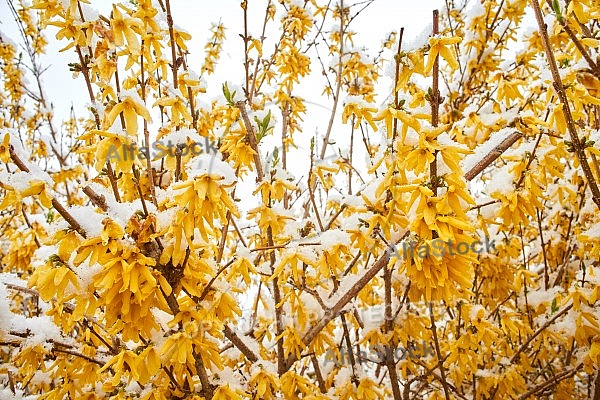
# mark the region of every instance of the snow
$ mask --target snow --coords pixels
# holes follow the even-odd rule
[[[438,143],[444,146],[451,146],[459,148],[465,150],[469,150],[467,146],[463,144],[454,141],[447,132],[442,132],[437,138]]]
[[[476,319],[483,318],[485,315],[485,310],[483,306],[479,304],[478,304],[471,306],[469,313],[469,317],[471,321],[478,320]]]
[[[80,287],[84,290],[88,288],[91,284],[92,286],[94,276],[102,270],[102,266],[100,264],[96,263],[90,266],[85,263],[81,263],[74,271],[76,275],[77,275]]]
[[[581,233],[582,236],[586,236],[587,237],[596,239],[600,239],[600,223],[597,223],[585,231]]]
[[[553,332],[563,334],[569,337],[573,337],[577,328],[577,317],[576,312],[571,309],[566,314],[553,324],[551,324],[547,329]],[[540,325],[546,322],[547,321],[540,321]]]
[[[67,208],[68,213],[77,221],[84,230],[87,233],[88,237],[100,237],[103,227],[102,220],[107,217],[103,214],[100,214],[93,211],[87,206],[72,206]]]
[[[13,314],[10,310],[10,303],[8,295],[8,291],[6,287],[3,283],[0,283],[0,329],[4,331],[4,327],[10,326],[10,321],[12,320]]]
[[[469,19],[474,19],[480,17],[485,16],[486,12],[486,10],[482,2],[476,1],[470,3],[470,7],[466,10],[466,13]]]
[[[408,40],[402,44],[402,51],[409,52],[415,50],[426,45],[431,34],[432,30],[432,23],[428,23],[423,29],[420,34],[413,37],[412,40]]]
[[[350,104],[354,104],[360,107],[361,108],[368,108],[373,107],[373,104],[370,104],[365,101],[362,96],[348,95],[345,99],[343,103],[344,107]]]
[[[382,325],[385,321],[385,307],[382,303],[378,305],[375,305],[360,313],[364,327],[362,331],[362,336],[366,337],[373,332],[379,330]]]
[[[465,172],[469,171],[488,154],[497,146],[499,145],[514,132],[514,128],[504,128],[500,130],[493,132],[489,138],[486,142],[476,147],[474,153],[469,155],[463,159],[462,163],[462,167]]]
[[[0,400],[35,400],[39,397],[36,395],[25,395],[23,390],[19,389],[15,389],[15,393],[14,394],[10,388],[0,388]]]
[[[18,277],[16,274],[12,273],[8,273],[4,272],[6,273],[0,273],[0,283],[6,285],[6,284],[18,286],[27,287],[27,282],[24,280]]]
[[[529,306],[536,307],[542,304],[551,304],[557,295],[561,292],[561,286],[557,286],[548,289],[548,290],[541,289],[529,290],[527,293],[527,299]]]
[[[0,171],[0,182],[15,189],[18,192],[22,192],[30,188],[31,184],[31,181],[40,180],[47,183],[52,187],[53,185],[51,178],[48,174],[38,169],[35,170],[39,173],[34,174],[30,172],[16,171],[12,173],[9,173],[5,171]]]
[[[108,217],[119,224],[120,226],[125,227],[130,218],[137,212],[143,210],[141,202],[138,198],[132,202],[117,202],[114,197],[112,190],[96,182],[89,182],[88,185],[96,194],[104,196],[107,207],[107,211],[104,213],[95,213],[102,219]],[[160,217],[157,212],[156,208],[152,202],[147,201],[146,206],[149,213],[154,214]],[[94,212],[88,209],[88,213],[92,213]],[[157,188],[157,194],[160,189]]]
[[[187,145],[187,138],[191,139],[194,143],[204,143],[204,138],[199,135],[196,130],[185,128],[187,129],[183,129],[176,131],[172,132],[162,137],[157,143],[161,143],[168,142],[172,143],[175,145],[180,145],[178,144]]]
[[[214,374],[215,380],[214,378],[214,382],[222,386],[227,385],[230,389],[235,390],[244,390],[243,386],[241,385],[242,377],[238,371],[234,371],[231,367],[225,366],[220,370]]]
[[[208,175],[215,175],[223,177],[223,179],[220,183],[224,185],[229,185],[237,181],[235,171],[231,166],[231,165],[223,161],[220,154],[202,154],[193,158],[188,162],[187,166],[189,173],[189,178],[191,179],[197,176]]]
[[[31,384],[35,385],[50,384],[51,382],[52,381],[48,372],[44,372],[37,370],[31,380]]]
[[[120,101],[123,101],[129,98],[136,103],[139,104],[143,105],[145,103],[144,102],[141,98],[136,90],[130,89],[128,90],[123,90],[119,93],[119,97]]]
[[[81,6],[85,20],[88,21],[94,21],[98,19],[99,17],[99,12],[97,9],[93,8],[86,4],[82,2],[79,2],[80,7]]]
[[[342,231],[338,229],[332,229],[327,231],[320,234],[319,239],[322,249],[329,249],[335,246],[350,246],[350,235],[346,232]]]
[[[51,317],[45,315],[28,318],[19,314],[14,314],[10,326],[10,330],[12,331],[24,333],[29,332],[30,336],[23,342],[22,346],[26,347],[40,345],[47,347],[50,341],[61,341],[60,329],[55,325]]]
[[[352,378],[353,372],[351,368],[349,367],[342,367],[337,374],[334,379],[335,385],[334,383],[334,387],[339,388],[343,388],[348,386],[352,387]]]
[[[510,165],[505,165],[499,169],[493,174],[492,179],[488,183],[487,189],[488,193],[492,194],[496,192],[502,194],[506,194],[510,193],[513,189],[513,176],[509,172]]]

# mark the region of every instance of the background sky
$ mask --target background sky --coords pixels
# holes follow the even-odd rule
[[[189,42],[188,66],[199,73],[204,57],[204,46],[210,36],[209,29],[212,23],[222,22],[227,29],[224,49],[214,77],[209,80],[209,93],[219,94],[223,80],[241,85],[244,78],[243,67],[241,62],[243,54],[243,42],[239,35],[243,30],[243,15],[239,0],[171,0],[174,23],[191,34],[193,39]],[[354,43],[359,47],[366,46],[372,55],[379,50],[381,42],[390,31],[405,28],[405,41],[418,36],[430,22],[433,8],[443,8],[444,1],[440,0],[411,1],[399,0],[376,0],[352,23],[351,28],[359,32]],[[82,75],[74,79],[66,64],[78,60],[73,49],[60,53],[59,50],[65,45],[54,38],[56,30],[53,26],[46,29],[46,36],[49,43],[46,55],[41,59],[44,66],[49,67],[42,77],[47,96],[55,107],[56,122],[68,117],[72,103],[76,110],[81,110],[89,102]],[[266,0],[248,0],[249,18],[249,34],[260,37]],[[7,0],[0,0],[0,30],[17,42],[19,38],[17,29],[7,5]],[[90,5],[106,16],[110,13],[112,1],[102,0],[92,0]],[[324,80],[314,82],[314,93],[321,93],[324,86]],[[330,107],[331,99],[323,98],[321,103],[326,107]],[[265,53],[270,52],[273,48],[265,47]],[[278,11],[276,18],[281,17]],[[347,0],[345,4],[352,3]]]
[[[187,62],[190,69],[199,73],[204,59],[204,47],[211,35],[210,28],[212,23],[222,22],[226,28],[226,41],[214,75],[207,76],[207,93],[198,95],[199,104],[208,104],[217,96],[222,97],[222,85],[226,80],[231,86],[241,86],[244,80],[243,57],[243,41],[239,35],[243,32],[243,11],[238,0],[171,0],[171,7],[175,25],[191,34],[193,38],[188,43],[189,56]],[[382,42],[390,32],[404,27],[403,49],[409,43],[426,39],[431,29],[432,11],[438,7],[443,16],[444,0],[409,1],[403,0],[375,0],[351,23],[350,30],[357,32],[353,39],[356,47],[365,49],[365,56],[371,59],[380,51]],[[41,57],[42,66],[48,68],[42,77],[46,98],[54,107],[54,125],[59,128],[63,120],[68,119],[72,105],[78,117],[86,116],[89,99],[84,81],[80,74],[75,80],[67,64],[78,61],[74,49],[58,52],[66,43],[55,40],[56,28],[49,26],[45,32],[49,44],[45,55]],[[301,131],[293,136],[298,147],[288,152],[288,166],[296,181],[306,185],[309,168],[311,138],[316,137],[317,147],[321,144],[326,131],[333,100],[321,94],[326,84],[319,62],[315,58],[311,73],[297,84],[294,94],[305,98],[307,109]],[[341,124],[344,97],[342,96],[330,139],[336,143],[327,150],[327,156],[348,152],[350,140],[350,126]],[[260,37],[267,0],[248,0],[249,35]],[[7,0],[0,0],[0,31],[19,43],[18,31],[7,4]],[[272,113],[276,121],[274,135],[264,138],[260,144],[261,154],[265,156],[281,144],[281,113],[273,106]],[[358,129],[355,134],[354,165],[361,172],[367,167],[367,157]],[[274,43],[280,35],[275,30],[283,13],[279,7],[274,21],[270,21],[271,30],[267,29],[267,40],[263,49],[265,55],[271,54]],[[245,207],[258,203],[257,198],[251,195],[254,183],[254,177],[242,182],[237,193],[249,193],[244,197]],[[376,107],[383,104],[391,91],[391,79],[381,76]],[[113,2],[104,0],[92,0],[90,5],[107,17],[110,13]],[[384,133],[380,130],[369,137],[370,143],[379,143]],[[326,58],[327,50],[322,43],[319,48],[327,66],[331,61]],[[155,136],[158,126],[156,122],[150,126],[151,139]],[[363,0],[345,0],[344,5],[367,2]],[[324,26],[324,32],[333,29],[332,22],[328,21]],[[358,4],[351,9],[351,15],[364,6]],[[359,189],[360,181],[353,185],[353,194]],[[171,54],[165,49],[168,60]]]

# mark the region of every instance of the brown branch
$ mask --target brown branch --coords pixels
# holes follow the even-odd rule
[[[386,335],[393,331],[392,304],[392,271],[386,264],[384,267],[384,292],[385,312],[384,310],[385,318],[385,331]],[[391,357],[385,357],[385,363],[389,373],[393,396],[394,400],[402,400],[402,395],[400,390],[398,377],[395,360]],[[395,341],[387,345],[395,345]]]
[[[241,3],[241,7],[243,10],[244,32],[242,38],[244,42],[244,59],[245,81],[245,85],[244,89],[247,100],[251,98],[251,95],[249,93],[250,88],[249,87],[249,67],[248,44],[249,40],[248,31],[248,14],[247,10],[248,2],[243,0]]]
[[[567,306],[558,312],[550,319],[539,328],[536,331],[526,342],[521,345],[517,351],[511,358],[511,365],[517,361],[517,357],[522,353],[535,338],[546,329],[560,317],[569,311],[573,307],[572,303]]]
[[[173,78],[173,85],[174,89],[178,89],[178,79],[177,75],[178,65],[175,45],[173,25],[173,21],[171,13],[170,4],[170,0],[165,0],[166,16],[169,34],[171,51],[172,62],[171,67]]]
[[[196,370],[201,382],[202,388],[202,395],[208,399],[213,399],[214,391],[213,386],[210,382],[206,370],[201,354],[194,352],[195,364]],[[168,0],[166,0],[168,5]]]
[[[465,179],[469,181],[473,179],[487,167],[492,163],[499,157],[519,139],[523,135],[519,132],[513,132],[498,145],[495,147],[470,169],[465,175]]]
[[[598,66],[593,60],[580,41],[570,27],[569,27],[567,22],[562,18],[557,19],[565,31],[569,36],[579,51],[585,59],[592,70],[595,76],[599,77],[600,73]]]
[[[594,380],[594,390],[592,398],[592,400],[600,400],[600,371],[596,371],[596,376]]]
[[[317,186],[313,184],[309,184],[308,188],[309,194],[309,198],[315,212],[318,224],[322,233],[324,231],[324,227],[318,210],[314,196],[314,188]],[[311,159],[309,171],[309,181],[313,178],[314,155],[314,146],[311,146],[311,156],[310,154]],[[316,182],[316,178],[315,180],[312,182]]]
[[[395,57],[395,69],[393,89],[394,97],[394,105],[396,109],[400,109],[399,96],[399,92],[397,89],[398,82],[400,74],[401,54],[403,36],[404,32],[403,26],[400,30],[399,39],[397,50]],[[393,144],[397,136],[397,128],[398,120],[394,119],[393,123],[392,142],[392,152],[394,151]]]
[[[51,351],[54,352],[67,354],[75,356],[96,364],[100,366],[106,365],[102,362],[93,358],[77,352],[75,351],[69,350],[62,348],[56,347],[59,346],[64,347],[68,345],[63,345],[59,343],[54,343]],[[22,345],[22,341],[4,341],[0,342],[0,346],[9,346],[18,347]]]
[[[94,359],[90,357],[74,351],[62,349],[54,347],[53,346],[52,351],[52,352],[56,352],[61,353],[72,355],[86,360],[90,362],[94,363],[100,366],[106,365],[102,362]]]
[[[62,217],[68,222],[72,229],[78,232],[82,237],[86,238],[87,236],[85,230],[81,226],[55,198],[52,198],[51,202],[53,206]],[[9,153],[13,162],[17,165],[20,170],[24,172],[29,173],[30,171],[26,164],[22,161],[16,153],[13,146],[11,144],[9,147]]]
[[[311,356],[311,362],[313,366],[315,373],[315,374],[321,393],[325,393],[327,392],[322,374],[316,357],[313,353]]]
[[[567,379],[574,375],[583,367],[583,363],[580,363],[579,365],[571,369],[562,372],[555,375],[551,378],[545,382],[541,384],[536,386],[530,390],[523,394],[519,396],[518,400],[524,400],[533,395],[541,391],[546,389],[550,386],[558,384],[561,380]],[[595,396],[593,400],[596,400]]]
[[[311,328],[307,332],[302,338],[302,342],[307,346],[309,346],[315,338],[342,310],[373,278],[389,261],[390,257],[390,249],[388,248],[385,252],[360,279],[338,300],[334,306],[326,310],[323,317]],[[290,369],[293,364],[299,359],[295,354],[291,354],[286,364],[285,369],[286,371]]]
[[[75,48],[78,55],[80,62],[81,71],[83,74],[86,85],[88,92],[92,105],[95,101],[93,91],[91,84],[91,80],[89,74],[89,68],[82,53],[79,44]],[[109,161],[107,159],[106,164],[107,175],[109,179],[116,201],[119,202],[121,201],[116,180],[115,174]],[[101,130],[101,123],[97,112],[94,112],[93,114],[95,118],[95,122],[97,130]],[[83,20],[83,15],[80,9],[81,19]]]
[[[541,217],[542,219],[542,214],[540,210],[536,208],[536,212],[539,232],[540,234],[540,238],[544,263],[544,290],[548,290],[549,279],[548,270],[548,264],[546,251],[543,233],[542,224]]]
[[[431,325],[431,329],[434,341],[434,344],[438,361],[437,366],[440,371],[441,379],[440,378],[444,392],[446,400],[450,400],[449,393],[449,386],[446,377],[445,369],[443,365],[443,360],[439,343],[433,310],[432,304],[430,301],[429,306],[429,310]]]
[[[340,27],[339,29],[340,41],[338,67],[336,78],[336,90],[331,113],[326,133],[324,137],[320,156],[320,160],[324,158],[329,142],[329,138],[332,130],[335,117],[340,96],[340,92],[342,84],[343,61],[344,49],[344,1],[340,0]]]
[[[259,55],[255,64],[255,69],[252,75],[252,84],[247,96],[249,103],[252,103],[258,75],[258,70],[260,65],[262,65],[261,61],[261,56]],[[260,39],[261,45],[262,46],[266,38],[265,34],[266,30],[266,26],[268,21],[269,10],[271,6],[271,0],[269,0],[265,10],[265,15],[263,23],[262,31]],[[285,128],[285,119],[283,125]],[[244,10],[244,14],[246,14],[246,10]],[[285,163],[284,168],[285,170]]]
[[[284,171],[287,171],[287,142],[288,118],[290,114],[290,107],[286,104],[281,108],[282,118],[282,131],[281,135],[282,147],[282,167]],[[289,198],[287,194],[287,188],[284,193],[284,209],[289,209]]]
[[[152,198],[153,204],[158,208],[158,204],[155,189],[155,180],[154,171],[152,167],[150,151],[150,143],[148,125],[147,119],[143,118],[143,125],[145,145],[145,151],[146,165],[149,182],[150,190]],[[143,38],[142,41],[142,54],[140,54],[141,89],[142,99],[146,106],[146,83],[144,73],[144,61],[143,48],[145,45]],[[140,199],[143,203],[143,198],[141,195]]]
[[[239,349],[242,354],[252,363],[256,362],[258,359],[257,355],[250,349],[228,325],[224,325],[224,334],[232,343],[235,347]]]
[[[105,196],[96,193],[88,186],[83,187],[83,192],[89,197],[93,204],[100,208],[104,211],[107,211],[108,209]]]
[[[439,122],[439,108],[441,100],[439,89],[439,55],[437,53],[433,67],[433,76],[432,91],[430,99],[429,99],[432,111],[431,114],[431,124],[434,128],[438,126]],[[437,170],[437,158],[438,150],[434,150],[434,158],[430,165],[430,176],[431,188],[435,196],[437,196],[438,179]],[[435,37],[439,32],[439,13],[437,9],[433,11],[433,29],[432,33]],[[446,388],[445,386],[446,400],[448,400],[448,396]],[[434,238],[437,238],[437,232],[433,233]]]
[[[329,230],[337,218],[337,217],[349,206],[345,203],[341,205],[339,210],[335,213],[325,227],[325,231]]]

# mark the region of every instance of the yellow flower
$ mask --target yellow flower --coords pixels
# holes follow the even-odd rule
[[[3,136],[2,143],[0,143],[0,160],[4,162],[4,163],[8,163],[11,159],[10,154],[10,135],[11,134],[7,133]]]
[[[143,31],[143,23],[139,18],[124,17],[115,4],[113,4],[113,15],[110,22],[115,44],[119,46],[124,46],[124,37],[126,39],[130,53],[139,54],[140,50],[140,46],[136,34],[141,34]]]
[[[403,123],[401,133],[402,137],[402,141],[404,143],[409,126],[417,132],[419,132],[421,127],[417,119],[401,110],[398,110],[390,106],[380,111],[375,117],[373,121],[385,120],[386,127],[388,139],[392,137],[393,125],[393,119],[399,119]]]
[[[134,99],[131,95],[126,95],[123,100],[115,105],[106,116],[104,124],[105,129],[110,128],[119,114],[122,112],[126,123],[126,129],[127,133],[134,136],[137,135],[138,130],[137,115],[143,117],[146,121],[151,122],[151,117],[144,104],[138,101],[142,99]]]
[[[163,97],[155,102],[153,106],[171,106],[171,116],[172,122],[176,125],[180,125],[182,117],[189,121],[192,121],[192,117],[188,110],[186,105],[180,97]]]
[[[445,37],[438,36],[429,38],[429,42],[430,48],[427,63],[424,69],[425,74],[429,74],[433,67],[436,57],[439,55],[446,60],[452,69],[457,69],[459,65],[452,50],[446,47],[460,42],[462,39],[458,37]]]
[[[378,111],[376,108],[369,107],[365,107],[355,101],[349,101],[345,106],[342,115],[342,123],[346,123],[350,116],[355,116],[354,123],[354,128],[358,128],[363,119],[367,121],[374,131],[377,131],[378,129],[374,122],[372,114]]]

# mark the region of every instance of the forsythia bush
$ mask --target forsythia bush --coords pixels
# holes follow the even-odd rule
[[[190,35],[174,22],[170,0],[134,0],[115,3],[103,14],[88,0],[7,0],[21,36],[0,35],[0,261],[0,399],[415,399],[600,399],[600,164],[600,24],[600,4],[591,0],[493,0],[447,1],[422,39],[407,45],[403,31],[390,33],[372,58],[353,43],[362,34],[356,16],[367,12],[370,1],[278,0],[241,2],[240,27],[211,26],[202,66],[188,62]],[[42,56],[50,40],[61,41],[62,54],[90,105],[59,124],[44,90]],[[223,94],[209,97],[206,84],[215,79],[226,34],[241,37],[243,74],[217,83]],[[309,102],[328,103],[331,112],[318,136],[303,130]],[[318,85],[323,94],[305,100],[303,85]],[[152,143],[176,143],[156,157]],[[310,153],[299,160],[298,143],[310,143]],[[250,32],[247,20],[262,21],[262,32]],[[317,84],[306,79],[315,70],[323,79]],[[298,165],[308,166],[308,175],[298,174]]]

